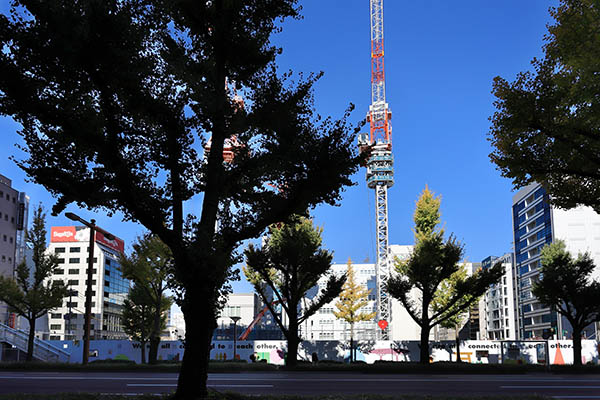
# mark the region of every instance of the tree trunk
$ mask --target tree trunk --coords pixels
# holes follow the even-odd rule
[[[140,341],[141,349],[141,364],[146,364],[146,353],[145,349],[146,345],[146,341]]]
[[[210,348],[213,332],[216,326],[212,301],[197,294],[193,294],[194,290],[187,290],[185,296],[185,304],[182,308],[186,324],[185,349],[178,380],[178,384],[174,399],[187,400],[208,399],[207,387],[208,365],[210,354]]]
[[[460,344],[459,329],[460,328],[456,327],[456,353],[457,355],[456,362],[461,364],[462,360],[460,356]]]
[[[150,338],[149,342],[150,344],[149,352],[148,357],[149,364],[157,364],[158,354],[158,349],[160,341],[160,337],[153,334]]]
[[[351,332],[350,349],[350,362],[352,363],[354,360],[354,349],[353,332],[353,324],[351,324]]]
[[[573,326],[573,365],[576,366],[581,366],[582,364],[582,356],[581,358],[582,346],[581,339],[582,329],[578,328],[575,328],[575,326]]]
[[[26,362],[32,362],[33,360],[34,343],[35,335],[35,318],[28,318],[29,326],[28,343],[26,359]]]
[[[298,312],[293,300],[293,298],[288,305],[288,335],[287,333],[288,346],[287,357],[286,355],[285,363],[286,367],[294,368],[298,363],[298,346],[300,343],[300,339],[298,336]]]
[[[421,328],[420,345],[420,363],[424,365],[429,365],[429,341],[430,327],[424,324]]]

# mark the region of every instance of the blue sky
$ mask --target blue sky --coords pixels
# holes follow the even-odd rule
[[[510,80],[519,72],[530,68],[530,59],[540,56],[547,24],[551,21],[547,9],[557,1],[523,0],[484,1],[468,0],[450,2],[439,0],[402,1],[386,0],[384,5],[387,100],[393,112],[393,151],[395,159],[395,184],[389,191],[388,199],[390,244],[413,244],[412,215],[416,198],[426,185],[442,196],[442,218],[447,232],[452,232],[464,243],[466,259],[477,262],[490,255],[500,255],[512,249],[510,205],[513,193],[510,181],[501,177],[488,158],[491,148],[487,139],[490,117],[493,113],[492,79],[499,75]],[[304,0],[301,21],[290,20],[283,23],[283,32],[276,35],[273,40],[284,49],[278,63],[282,71],[313,72],[324,71],[325,75],[316,86],[315,106],[320,115],[340,117],[350,102],[357,106],[351,118],[357,122],[363,119],[370,103],[370,69],[369,0]],[[362,169],[354,178],[356,185],[347,189],[340,207],[321,206],[314,211],[316,223],[324,227],[324,245],[335,252],[335,262],[375,260],[375,226],[374,191],[367,189]],[[18,126],[8,118],[0,118],[0,173],[13,180],[13,187],[28,194],[33,204],[41,202],[49,209],[54,201],[43,187],[26,182],[27,178],[7,157],[23,158],[23,153],[14,146],[21,141],[16,133]],[[87,219],[95,218],[100,226],[129,242],[145,230],[135,223],[121,221],[119,217],[81,210],[73,205],[68,209]],[[72,224],[63,216],[48,218],[48,226]],[[251,287],[244,281],[234,283],[234,291],[249,292]],[[0,12],[6,12],[7,0],[0,0]]]

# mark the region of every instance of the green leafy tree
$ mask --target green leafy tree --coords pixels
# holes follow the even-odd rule
[[[532,293],[543,304],[559,311],[571,324],[573,332],[574,365],[581,365],[581,336],[584,328],[593,322],[600,320],[600,282],[593,280],[590,275],[596,267],[588,253],[579,256],[575,260],[567,250],[564,242],[558,240],[543,247],[541,253],[541,259],[540,280],[534,283]]]
[[[151,299],[149,299],[147,291],[141,286],[135,283],[129,292],[127,297],[124,302],[122,317],[122,325],[124,330],[132,339],[140,343],[141,351],[141,363],[146,364],[146,345],[150,338],[151,333],[154,327],[154,312]],[[161,323],[166,319],[161,318]]]
[[[296,217],[293,222],[270,226],[270,234],[267,245],[260,249],[251,244],[245,251],[246,260],[245,275],[269,309],[288,342],[286,365],[294,368],[297,362],[297,353],[300,340],[298,329],[300,324],[312,316],[324,305],[332,301],[339,295],[346,279],[345,275],[338,277],[330,273],[333,253],[321,248],[322,242],[322,228],[315,228],[311,220],[304,217]],[[302,310],[301,303],[307,292],[316,285],[321,278],[328,276],[327,286]],[[287,327],[281,315],[275,312],[274,302],[279,302],[287,316]]]
[[[473,297],[477,297],[483,294],[491,284],[500,281],[503,267],[498,265],[470,276],[458,282],[454,290],[443,306],[436,310],[433,309],[433,302],[438,292],[443,289],[442,282],[448,279],[460,269],[459,262],[463,254],[463,246],[452,236],[444,240],[444,230],[439,227],[441,198],[436,196],[426,187],[416,203],[414,216],[415,228],[415,247],[407,261],[396,260],[396,274],[391,276],[386,286],[388,293],[401,302],[410,316],[421,327],[420,348],[420,363],[429,364],[429,337],[431,329],[467,309],[471,303]],[[418,292],[418,300],[411,292]]]
[[[448,278],[441,282],[439,288],[435,293],[432,303],[432,309],[435,314],[446,307],[450,301],[460,285],[463,285],[468,276],[467,266],[463,265],[459,265],[459,269]],[[461,306],[457,313],[440,322],[440,326],[447,329],[454,329],[456,333],[456,342],[457,362],[461,362],[460,353],[460,342],[459,331],[464,325],[468,318],[470,308],[478,301],[480,296],[474,296],[467,294],[460,304],[452,306],[447,312],[451,314],[455,311],[454,308]]]
[[[120,261],[121,268],[124,276],[132,281],[142,290],[146,292],[146,301],[149,306],[148,310],[152,313],[152,328],[149,332],[150,347],[149,352],[149,364],[156,364],[161,333],[165,326],[164,322],[166,313],[172,305],[172,299],[166,295],[167,281],[173,275],[173,258],[170,249],[156,235],[146,234],[138,239],[134,245],[131,256],[122,255]]]
[[[556,22],[548,27],[548,33],[545,37],[544,58],[532,60],[533,71],[520,73],[514,81],[510,82],[500,77],[494,78],[493,93],[496,97],[495,105],[497,110],[491,119],[490,137],[494,150],[489,156],[505,177],[511,178],[515,187],[521,187],[533,182],[540,182],[550,194],[550,201],[561,207],[570,208],[582,204],[590,206],[600,213],[600,95],[600,76],[597,72],[600,61],[600,36],[597,32],[600,21],[600,10],[597,0],[560,0],[558,7],[549,10]]]
[[[210,343],[232,268],[239,258],[236,250],[242,241],[259,236],[269,226],[321,203],[338,204],[342,187],[353,184],[349,177],[356,172],[363,157],[357,155],[354,142],[355,130],[347,122],[350,110],[338,121],[316,115],[313,103],[313,86],[321,75],[295,78],[293,73],[278,74],[274,58],[282,51],[270,42],[271,33],[278,31],[281,19],[300,17],[297,0],[200,1],[128,0],[36,1],[10,0],[12,14],[0,16],[0,113],[20,122],[25,158],[16,162],[32,179],[58,198],[52,212],[61,213],[70,202],[123,215],[125,219],[139,222],[168,246],[173,254],[176,299],[186,318],[186,345],[175,398],[194,399],[207,396],[206,382]],[[245,104],[233,95],[235,90],[244,96]],[[234,156],[224,163],[223,150]]]
[[[13,311],[27,319],[29,326],[28,344],[26,361],[33,361],[35,331],[35,320],[52,310],[61,306],[63,299],[68,293],[67,289],[62,281],[56,280],[49,280],[58,266],[58,257],[53,254],[47,254],[45,220],[46,214],[40,204],[34,211],[32,226],[26,233],[26,242],[32,250],[33,271],[29,268],[24,260],[17,266],[15,278],[0,275],[0,300],[5,302]]]
[[[350,324],[350,358],[353,362],[355,358],[354,337],[354,323],[373,320],[377,312],[366,312],[362,310],[369,304],[368,298],[370,290],[356,282],[354,269],[350,258],[347,264],[346,281],[343,286],[338,300],[335,305],[337,310],[332,311],[336,318],[341,319]]]

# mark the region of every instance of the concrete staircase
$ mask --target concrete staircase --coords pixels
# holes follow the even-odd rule
[[[63,350],[42,340],[36,338],[34,341],[34,347],[33,358],[40,361],[49,362],[69,362],[70,354]],[[26,332],[11,328],[8,326],[0,323],[0,343],[6,343],[14,347],[23,352],[27,353],[28,333]]]

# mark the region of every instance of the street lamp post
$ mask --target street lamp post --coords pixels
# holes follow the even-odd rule
[[[89,222],[84,220],[80,217],[73,213],[69,212],[64,214],[70,219],[81,223],[90,229],[88,255],[87,280],[86,285],[85,306],[84,329],[84,343],[82,364],[87,366],[89,359],[89,353],[91,320],[92,298],[92,287],[94,252],[94,246],[95,232],[99,231],[109,240],[115,237],[114,236],[96,226],[94,218]]]
[[[233,337],[234,341],[233,350],[234,350],[233,359],[235,362],[236,358],[236,349],[237,339],[236,328],[237,322],[242,318],[238,316],[231,316],[230,319],[233,320],[234,324]]]

